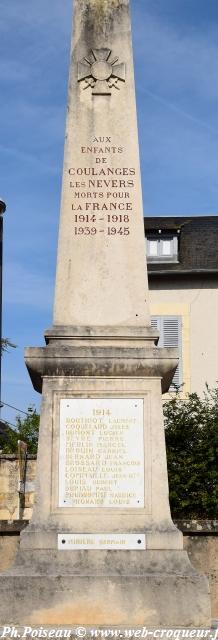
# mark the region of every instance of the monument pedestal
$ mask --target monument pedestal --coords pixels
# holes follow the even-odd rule
[[[166,459],[161,397],[161,383],[164,390],[169,384],[177,363],[176,351],[156,348],[156,334],[138,328],[136,333],[131,329],[110,331],[106,328],[78,329],[54,328],[46,334],[48,345],[43,349],[27,349],[26,361],[34,386],[39,390],[43,379],[43,397],[40,430],[36,500],[32,521],[21,535],[20,549],[14,565],[1,579],[0,618],[2,624],[101,625],[144,625],[152,627],[205,626],[210,625],[210,610],[207,579],[194,571],[183,548],[182,535],[172,522],[169,507]],[[74,440],[64,440],[65,431],[72,433],[73,426]],[[80,400],[89,411],[81,416]],[[69,450],[75,453],[63,459],[64,451]],[[98,460],[92,468],[92,458],[97,454]],[[106,453],[100,456],[101,445]]]
[[[209,597],[206,578],[197,574],[190,565],[186,552],[182,551],[141,551],[139,560],[139,552],[126,551],[108,551],[52,552],[48,550],[41,552],[35,553],[21,553],[20,562],[10,575],[1,576],[1,601],[0,606],[1,624],[38,625],[90,625],[94,628],[103,625],[109,629],[112,625],[121,626],[142,626],[159,628],[186,627],[210,627]],[[25,558],[28,554],[31,565],[27,568]]]

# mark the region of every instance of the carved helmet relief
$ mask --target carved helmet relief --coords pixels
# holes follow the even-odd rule
[[[126,67],[125,63],[119,63],[119,57],[112,58],[112,50],[105,48],[99,49],[92,49],[87,56],[82,59],[78,64],[78,82],[81,82],[83,86],[83,90],[90,88],[92,89],[92,95],[111,95],[111,89],[114,88],[120,91],[120,82],[125,82]]]

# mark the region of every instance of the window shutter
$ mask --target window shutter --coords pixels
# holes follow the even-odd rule
[[[180,386],[182,382],[181,369],[181,317],[163,317],[163,347],[176,347],[179,351],[179,363],[175,372],[171,386],[169,390],[171,391],[176,389],[173,385]]]
[[[183,383],[182,376],[182,325],[180,316],[152,316],[151,323],[152,327],[158,329],[160,336],[159,343],[158,343],[160,347],[173,347],[178,349],[179,353],[179,363],[175,372],[172,383],[170,387],[169,391],[174,391],[176,390],[174,385],[179,386]]]
[[[151,319],[151,324],[152,328],[159,330],[160,330],[159,327],[158,320],[160,319],[157,317],[152,316]]]

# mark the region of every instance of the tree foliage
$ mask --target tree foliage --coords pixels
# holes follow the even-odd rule
[[[8,352],[10,348],[16,348],[16,345],[13,343],[7,338],[2,338],[2,340],[0,342],[0,354],[1,356],[4,352]]]
[[[26,417],[24,418],[19,415],[16,418],[16,423],[15,428],[13,431],[6,422],[5,436],[0,434],[0,448],[3,453],[17,453],[18,449],[18,440],[26,441],[27,447],[27,452],[30,454],[36,454],[37,452],[38,439],[39,427],[39,416],[35,409],[29,408]]]
[[[186,401],[180,399],[179,393],[171,400],[164,404],[165,431],[167,452],[171,510],[174,517],[181,518],[185,517],[214,518],[217,512],[218,502],[218,479],[217,464],[218,442],[218,388],[210,389],[207,385],[202,399],[196,393],[188,394]]]

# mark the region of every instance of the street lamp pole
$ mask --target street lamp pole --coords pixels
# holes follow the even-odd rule
[[[1,415],[2,402],[1,400],[2,392],[1,394],[2,388],[2,302],[3,280],[3,226],[3,216],[6,210],[6,205],[4,201],[0,198],[0,417]]]

